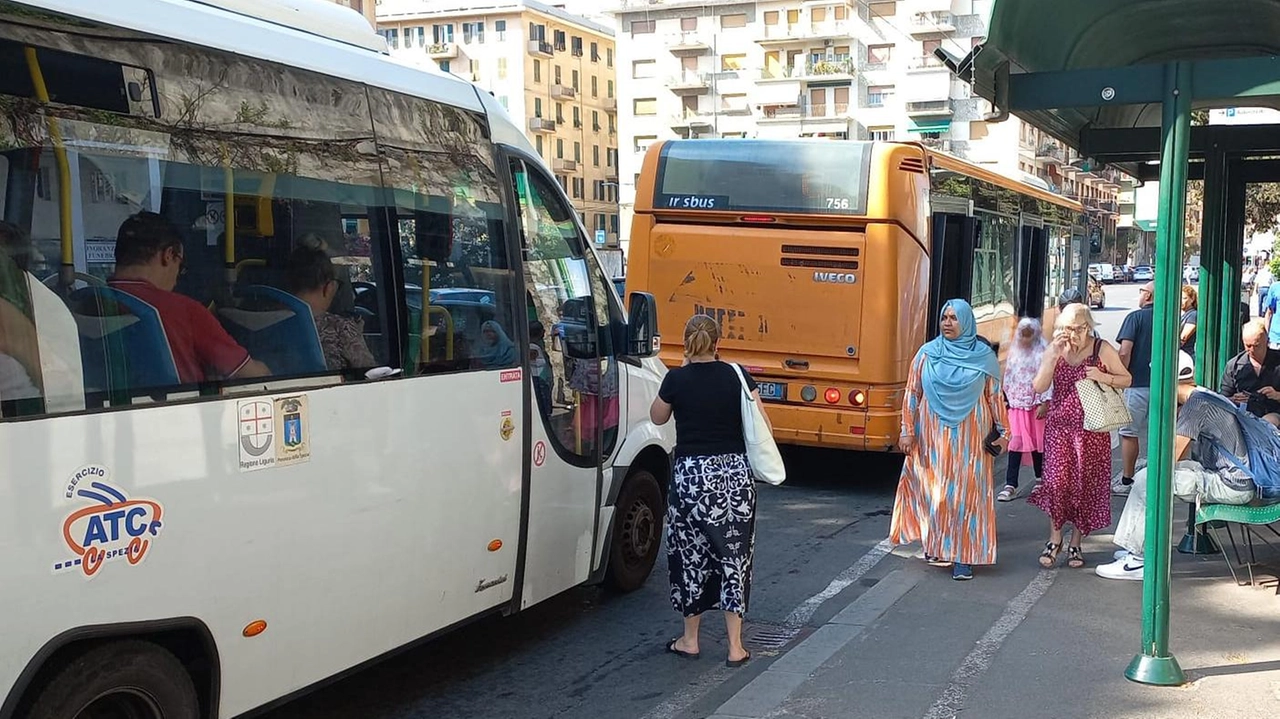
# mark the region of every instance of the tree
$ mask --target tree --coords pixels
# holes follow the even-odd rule
[[[1280,229],[1280,183],[1249,184],[1246,189],[1245,216],[1245,231],[1246,237],[1255,233],[1275,232]],[[1186,227],[1190,228],[1198,226],[1201,209],[1203,205],[1203,181],[1193,180],[1188,183],[1186,210],[1188,214]],[[1209,120],[1209,111],[1205,109],[1193,110],[1191,124],[1195,126],[1207,125]],[[1188,244],[1193,242],[1198,250],[1199,238],[1187,237]]]

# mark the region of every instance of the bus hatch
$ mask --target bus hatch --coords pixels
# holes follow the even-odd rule
[[[860,233],[729,226],[681,225],[654,227],[654,251],[648,259],[650,289],[659,302],[663,338],[679,343],[685,321],[694,313],[706,314],[719,321],[724,349],[778,354],[777,367],[802,373],[808,366],[807,358],[855,358],[860,341],[863,278],[861,270],[866,235]]]

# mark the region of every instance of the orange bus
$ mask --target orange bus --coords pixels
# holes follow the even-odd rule
[[[940,307],[948,298],[963,297],[973,304],[982,335],[1006,346],[1019,315],[1052,319],[1057,295],[1069,285],[1083,233],[1083,208],[1076,202],[912,143],[837,141],[715,139],[659,141],[648,149],[638,181],[629,252],[628,290],[650,292],[658,300],[663,360],[670,367],[681,363],[683,325],[693,313],[709,314],[721,323],[721,355],[748,368],[758,381],[779,443],[896,452],[901,408],[911,359],[927,337],[936,333]]]

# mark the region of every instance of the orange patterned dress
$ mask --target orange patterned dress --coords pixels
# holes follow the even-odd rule
[[[896,495],[889,537],[895,545],[922,541],[925,554],[947,561],[976,565],[994,564],[996,560],[995,493],[993,479],[994,458],[983,450],[983,445],[994,421],[1004,428],[1007,424],[997,379],[988,378],[981,398],[968,418],[955,427],[945,426],[931,411],[921,383],[921,369],[926,355],[920,353],[910,368],[902,419],[903,429],[914,428],[915,444],[905,461]]]

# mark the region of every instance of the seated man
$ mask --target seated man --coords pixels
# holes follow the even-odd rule
[[[1245,350],[1227,363],[1221,382],[1221,393],[1253,414],[1261,417],[1273,425],[1280,428],[1280,351],[1268,349],[1268,328],[1261,320],[1245,324],[1242,333]]]
[[[1194,384],[1194,361],[1185,352],[1179,352],[1177,399],[1179,406],[1175,428],[1173,494],[1186,501],[1195,501],[1198,497],[1209,503],[1240,505],[1249,503],[1255,496],[1254,481],[1230,458],[1222,455],[1221,451],[1229,452],[1239,463],[1248,466],[1248,446],[1238,418],[1227,398]],[[1098,566],[1095,571],[1098,576],[1111,579],[1142,580],[1146,514],[1147,474],[1145,469],[1138,472],[1112,540],[1124,550],[1114,562]]]
[[[183,242],[177,229],[159,214],[144,211],[129,217],[119,228],[115,251],[115,273],[108,283],[111,287],[135,296],[157,309],[168,340],[182,384],[192,384],[212,379],[266,377],[271,373],[264,363],[253,360],[245,349],[235,342],[208,309],[195,300],[173,291],[183,270]]]
[[[310,306],[327,367],[331,370],[356,369],[371,369],[377,364],[364,339],[364,326],[361,318],[341,316],[330,311],[340,286],[334,266],[325,251],[317,247],[299,246],[290,255],[287,273],[287,290]]]

